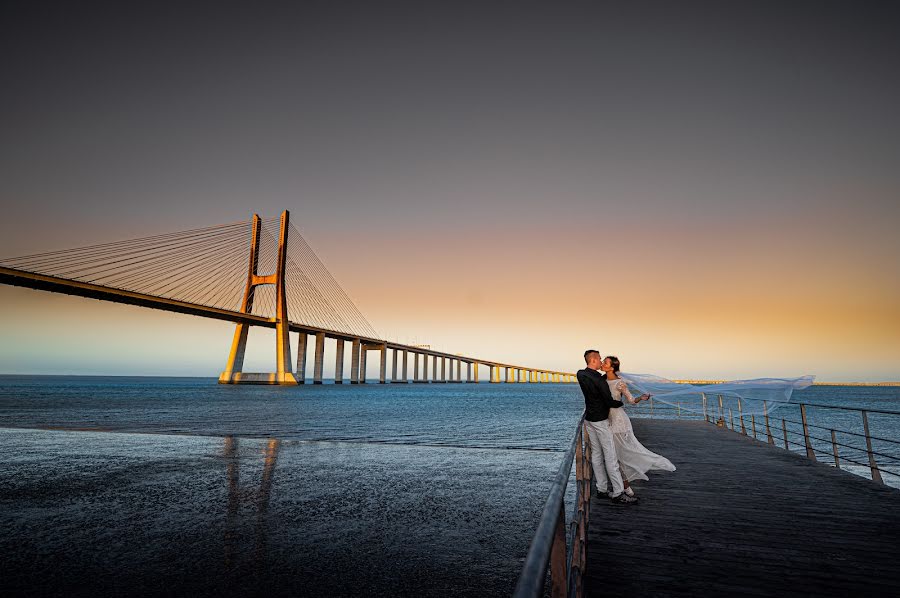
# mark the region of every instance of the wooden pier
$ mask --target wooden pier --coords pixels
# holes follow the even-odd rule
[[[669,458],[679,469],[674,473],[652,472],[650,481],[639,481],[633,486],[641,501],[633,506],[618,506],[595,496],[591,502],[584,589],[587,596],[784,596],[793,595],[838,596],[883,596],[900,594],[900,491],[810,460],[804,457],[702,421],[633,419],[635,434],[646,447]]]

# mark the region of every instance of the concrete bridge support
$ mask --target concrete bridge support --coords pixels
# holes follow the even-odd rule
[[[295,375],[297,379],[298,384],[304,384],[306,375],[306,366],[308,346],[308,334],[304,332],[299,333],[298,346],[298,352],[296,366],[296,371]]]
[[[399,382],[398,377],[398,349],[394,348],[392,351],[392,371],[391,382],[395,383]]]
[[[379,384],[386,384],[386,375],[387,353],[387,349],[386,345],[381,345],[380,350]],[[396,359],[395,362],[396,365]]]
[[[323,380],[324,351],[325,337],[324,333],[318,333],[314,336],[316,340],[314,358],[314,371],[313,384],[322,384]]]
[[[359,379],[360,355],[361,351],[361,343],[360,339],[353,339],[351,350],[351,371],[350,375],[351,379],[351,384],[359,384]]]
[[[363,343],[360,349],[359,374],[359,384],[366,384],[367,360],[368,346]]]
[[[407,384],[408,380],[408,351],[403,349],[402,354],[402,382]]]
[[[334,384],[343,384],[343,379],[344,353],[345,349],[345,340],[341,339],[337,339],[336,346],[336,354],[335,369]]]

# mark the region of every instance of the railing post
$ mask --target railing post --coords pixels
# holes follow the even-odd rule
[[[707,412],[707,398],[705,394],[706,393],[701,393],[702,402],[704,419],[708,422],[709,422],[709,418]]]
[[[788,433],[786,427],[786,423],[784,418],[782,418],[782,425],[784,440],[784,446],[785,450],[790,450],[789,448]]]
[[[729,416],[731,428],[732,431],[735,431],[735,427],[733,419],[733,409],[729,407],[728,412],[729,410]]]
[[[874,457],[869,429],[867,414],[866,410],[861,410],[864,427],[868,458],[871,472],[872,480],[878,483],[884,484],[880,471],[878,468]]]
[[[742,406],[742,402],[739,396],[737,399],[739,411],[739,415],[741,424],[741,433],[746,436],[746,430],[743,418]]]
[[[807,456],[811,461],[816,461],[815,454],[810,442],[805,405],[801,403],[800,405],[802,424],[803,428],[804,440]]]
[[[724,412],[722,395],[718,395],[719,417],[718,416],[717,427],[726,427],[724,416]]]
[[[770,426],[769,418],[767,410],[767,402],[765,401],[763,402],[764,408],[765,423],[767,438],[767,442],[774,445],[774,439],[771,431]]]
[[[582,424],[582,437],[585,448],[585,467],[586,477],[588,484],[589,491],[593,481],[592,449],[591,447],[586,424]]]
[[[652,395],[649,400],[650,406],[650,417],[653,418],[654,414],[654,403]]]
[[[835,430],[831,429],[831,437],[834,457],[835,463],[835,467],[840,470],[840,466],[838,448],[836,438]]]
[[[558,514],[550,558],[551,586],[551,596],[554,598],[566,598],[568,594],[568,588],[566,566],[566,556],[567,548],[566,543],[564,503],[561,502]]]

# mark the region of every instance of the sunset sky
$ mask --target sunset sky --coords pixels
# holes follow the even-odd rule
[[[527,366],[574,371],[588,346],[621,357],[623,369],[677,378],[737,378],[815,374],[819,380],[900,380],[900,44],[898,12],[890,3],[497,3],[299,3],[288,9],[253,4],[89,5],[9,2],[0,9],[0,203],[0,258],[276,215],[284,210],[376,330],[384,337]],[[234,326],[227,323],[4,286],[0,288],[0,373],[41,373],[218,375],[225,363]],[[271,371],[275,344],[270,333],[254,330],[247,370]]]

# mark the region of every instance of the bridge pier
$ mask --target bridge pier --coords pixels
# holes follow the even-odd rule
[[[296,376],[298,384],[305,384],[305,379],[306,365],[308,345],[308,334],[304,332],[300,332],[298,342],[298,352],[296,366]]]
[[[421,382],[419,374],[419,354],[415,352],[412,353],[413,363],[413,383],[419,383]]]
[[[387,353],[387,349],[386,345],[381,345],[380,350],[380,359],[379,380],[379,384],[386,384],[386,373]],[[395,371],[396,369],[396,358],[395,360]]]
[[[461,364],[462,364],[461,360],[457,358],[456,361],[456,380],[457,384],[462,382],[461,373]]]
[[[336,339],[336,356],[335,367],[334,384],[343,384],[343,379],[344,353],[345,347],[345,340],[341,339]]]
[[[353,339],[351,347],[351,373],[350,371],[351,384],[359,384],[359,379],[360,355],[361,349],[361,339]]]
[[[360,348],[359,369],[359,384],[366,384],[367,364],[367,358],[368,348],[367,344],[363,343]]]
[[[313,384],[322,384],[323,380],[324,350],[325,334],[323,333],[316,333],[315,338],[314,371]]]
[[[446,357],[440,357],[441,368],[440,371],[440,383],[447,383],[446,374]]]
[[[408,358],[408,351],[404,349],[402,352],[402,382],[407,384],[408,380],[408,370],[407,366]]]
[[[391,383],[399,383],[398,376],[398,349],[394,348],[392,350],[392,370]]]

